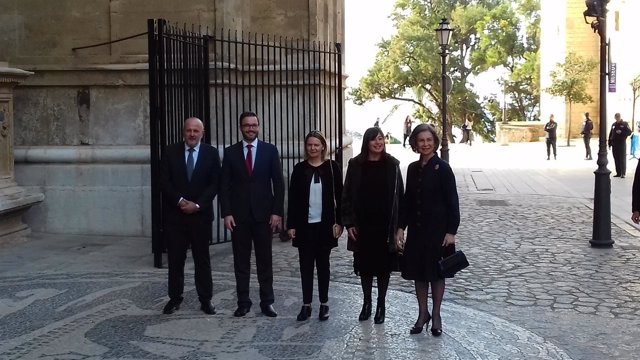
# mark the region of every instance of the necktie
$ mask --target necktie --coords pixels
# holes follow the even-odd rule
[[[190,182],[194,168],[194,161],[193,152],[196,150],[193,148],[189,148],[188,150],[189,152],[187,160],[187,173],[188,179]]]
[[[253,162],[252,157],[252,147],[254,147],[250,144],[248,144],[247,147],[247,152],[246,159],[245,159],[247,170],[250,177],[252,174]]]

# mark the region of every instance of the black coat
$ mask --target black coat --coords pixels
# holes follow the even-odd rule
[[[404,228],[408,225],[408,230],[403,258],[404,263],[402,274],[405,279],[413,280],[432,281],[439,278],[437,263],[443,254],[442,244],[447,233],[456,234],[460,221],[459,202],[454,173],[447,162],[434,155],[423,168],[418,160],[410,164],[407,170],[407,185],[404,200],[401,207],[400,218],[400,227]]]
[[[328,160],[316,168],[315,168],[305,161],[296,164],[291,174],[288,201],[287,229],[296,229],[297,235],[292,242],[292,246],[299,247],[305,239],[300,237],[308,224],[309,207],[310,185],[315,171],[317,170],[319,174],[322,187],[322,210],[321,221],[323,234],[326,234],[326,239],[328,247],[336,247],[338,244],[337,239],[334,239],[332,233],[332,227],[334,223],[342,224],[341,217],[341,201],[343,185],[342,182],[342,173],[339,166],[336,162]]]
[[[192,176],[191,181],[188,181],[185,158],[185,146],[183,142],[167,146],[163,154],[161,165],[161,177],[160,181],[162,194],[164,221],[178,221],[185,216],[190,216],[183,213],[179,208],[178,203],[181,197],[194,202],[201,207],[195,215],[205,221],[211,222],[213,218],[213,209],[212,202],[217,193],[221,171],[220,160],[217,149],[207,144],[201,143],[198,156]]]
[[[342,196],[342,222],[346,228],[354,227],[358,228],[367,224],[362,224],[359,219],[358,209],[363,200],[360,197],[359,186],[362,180],[362,166],[367,159],[361,154],[349,160]],[[381,206],[386,206],[389,211],[390,216],[389,227],[387,235],[387,241],[390,246],[395,243],[395,234],[398,227],[399,207],[403,197],[404,191],[404,185],[401,173],[399,167],[399,160],[386,153],[383,159],[386,167],[388,189],[387,194],[390,194]],[[348,249],[352,251],[358,251],[357,244],[350,239],[348,241]]]

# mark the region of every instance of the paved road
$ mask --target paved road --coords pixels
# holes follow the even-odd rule
[[[638,279],[640,246],[639,230],[630,224],[630,191],[635,162],[630,161],[627,179],[612,179],[612,237],[616,242],[611,249],[590,248],[595,161],[584,161],[581,146],[576,140],[576,147],[558,147],[558,160],[547,161],[543,143],[502,145],[452,145],[450,159],[458,180],[462,217],[457,243],[470,259],[471,266],[448,282],[443,309],[444,335],[439,339],[426,334],[408,335],[417,313],[412,284],[394,275],[388,297],[387,320],[383,325],[357,321],[361,298],[358,280],[351,272],[351,256],[343,243],[332,255],[331,316],[327,323],[316,320],[317,302],[311,321],[296,322],[301,297],[296,250],[274,238],[274,263],[277,319],[266,318],[257,311],[240,320],[232,316],[235,305],[231,250],[228,244],[213,246],[214,301],[219,313],[209,317],[199,311],[191,276],[187,277],[186,301],[179,312],[168,316],[160,314],[166,299],[166,269],[153,269],[149,239],[33,234],[28,242],[0,247],[0,359],[407,359],[636,359],[640,353],[640,283]],[[388,149],[406,165],[417,156],[409,150],[393,144]]]

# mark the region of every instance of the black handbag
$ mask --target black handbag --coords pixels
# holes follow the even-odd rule
[[[441,277],[446,278],[450,278],[454,276],[457,272],[469,266],[469,263],[464,253],[460,250],[455,251],[455,245],[451,245],[446,248],[448,253],[453,252],[452,254],[445,257],[438,262],[439,269]]]

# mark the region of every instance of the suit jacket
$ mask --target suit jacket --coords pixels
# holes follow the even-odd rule
[[[197,159],[191,180],[187,179],[184,142],[167,146],[162,158],[161,177],[161,184],[163,203],[163,210],[165,221],[179,222],[182,217],[190,216],[183,213],[179,208],[178,203],[181,197],[194,202],[201,207],[195,215],[204,221],[213,221],[213,208],[212,203],[217,193],[221,169],[218,151],[212,146],[201,142]]]
[[[225,149],[223,159],[220,192],[221,217],[232,215],[236,222],[247,222],[251,221],[268,222],[272,214],[282,216],[284,215],[284,180],[278,150],[274,145],[262,141],[258,142],[257,150],[251,177],[246,169],[243,145],[241,141]]]

